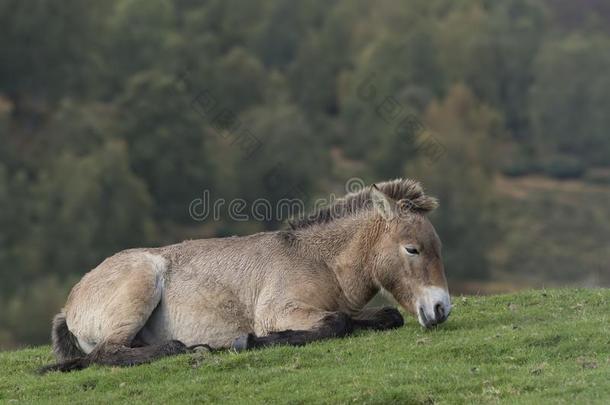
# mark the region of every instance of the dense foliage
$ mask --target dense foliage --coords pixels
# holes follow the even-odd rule
[[[589,275],[578,266],[594,264],[596,273],[607,267],[607,252],[598,244],[610,235],[608,227],[600,224],[583,248],[590,249],[585,261],[571,247],[578,234],[587,232],[587,226],[610,214],[602,196],[593,214],[577,216],[578,233],[549,240],[551,247],[529,255],[526,250],[542,236],[527,224],[544,220],[545,209],[525,212],[496,190],[496,177],[540,174],[559,179],[583,178],[606,190],[609,184],[610,128],[610,12],[604,3],[582,0],[577,8],[569,1],[406,0],[402,1],[297,2],[289,0],[94,0],[88,1],[0,0],[0,307],[0,346],[47,341],[49,319],[61,304],[71,283],[108,255],[125,248],[175,242],[187,238],[231,235],[278,228],[286,217],[244,221],[232,220],[225,205],[218,220],[193,218],[188,207],[208,189],[212,200],[241,198],[248,207],[259,198],[267,198],[273,207],[283,198],[300,198],[309,203],[330,193],[343,194],[346,181],[357,176],[367,183],[400,176],[419,178],[442,205],[433,220],[443,238],[448,275],[452,280],[485,279],[492,274],[533,273],[552,265],[553,280],[582,281]],[[597,282],[609,283],[609,277],[602,273]]]

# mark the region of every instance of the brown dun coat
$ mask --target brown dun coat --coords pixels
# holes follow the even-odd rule
[[[200,345],[213,349],[228,348],[243,350],[279,344],[300,345],[319,339],[345,336],[358,329],[382,330],[403,326],[403,316],[392,307],[373,309],[364,307],[381,288],[388,291],[404,309],[415,316],[424,327],[431,327],[446,320],[451,308],[441,256],[441,243],[426,214],[436,208],[437,201],[424,193],[419,183],[406,179],[397,179],[372,186],[337,201],[331,206],[308,217],[291,223],[292,230],[261,233],[249,236],[185,241],[179,244],[158,248],[126,250],[110,257],[84,276],[72,290],[64,308],[54,319],[52,332],[53,346],[58,362],[42,368],[40,372],[77,370],[92,364],[127,366],[146,363],[164,356],[184,353]]]

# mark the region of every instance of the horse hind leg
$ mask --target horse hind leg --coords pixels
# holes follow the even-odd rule
[[[182,342],[171,340],[156,344],[133,347],[135,338],[159,303],[162,295],[162,277],[156,263],[146,260],[131,260],[115,271],[113,281],[109,283],[102,283],[104,272],[99,272],[99,278],[93,277],[80,286],[78,295],[73,302],[80,303],[82,308],[70,305],[68,312],[86,308],[96,308],[91,317],[82,316],[74,318],[76,326],[74,333],[80,342],[86,340],[84,331],[101,330],[102,332],[93,343],[94,347],[84,356],[70,359],[60,359],[59,363],[44,367],[38,372],[79,370],[93,364],[117,366],[131,366],[146,363],[167,356],[185,353],[189,350]],[[96,306],[104,305],[99,311]]]

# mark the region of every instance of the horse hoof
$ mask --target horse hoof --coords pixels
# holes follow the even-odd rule
[[[254,334],[250,333],[248,334],[239,336],[239,337],[234,340],[230,348],[236,351],[242,351],[247,350],[253,347],[254,345],[254,341],[255,337]]]
[[[404,325],[404,318],[396,308],[392,307],[385,307],[383,310],[384,321],[386,328],[391,329],[401,327]]]
[[[189,352],[197,353],[200,352],[211,352],[214,350],[207,344],[196,344],[191,346],[190,346],[187,348]]]
[[[170,340],[172,341],[168,341],[165,345],[167,353],[180,354],[187,353],[188,349],[186,345],[182,342],[178,340]]]

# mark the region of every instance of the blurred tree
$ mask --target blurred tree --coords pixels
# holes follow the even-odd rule
[[[604,1],[594,0],[582,0],[578,2],[574,2],[570,0],[556,0],[550,1],[546,0],[545,4],[551,17],[554,30],[564,33],[568,33],[577,31],[584,32],[603,32],[610,33],[610,3]]]
[[[220,104],[221,108],[230,110],[236,114],[248,107],[254,105],[261,103],[266,85],[266,74],[260,61],[244,48],[237,47],[232,49],[225,55],[223,55],[215,69],[215,74],[213,78],[205,78],[201,83],[204,89],[211,91]]]
[[[343,14],[333,13],[324,19],[320,29],[309,33],[297,49],[297,53],[289,69],[289,83],[292,87],[292,93],[294,98],[308,115],[309,119],[314,119],[322,114],[336,117],[338,113],[338,77],[341,71],[350,67],[350,33],[349,20],[343,19]]]
[[[57,106],[53,114],[45,125],[45,130],[32,139],[28,146],[28,153],[25,157],[28,166],[38,168],[47,166],[55,158],[65,152],[69,152],[77,156],[82,156],[90,154],[100,149],[111,136],[114,131],[114,127],[117,114],[115,109],[112,105],[92,102],[88,103],[79,103],[72,99],[64,98]]]
[[[588,164],[606,166],[610,164],[610,138],[607,133],[610,126],[610,117],[607,113],[610,109],[610,39],[604,36],[590,37],[573,36],[549,43],[536,59],[535,83],[531,91],[531,114],[535,135],[541,152],[548,156],[549,151],[578,157]]]
[[[254,108],[244,113],[242,119],[248,132],[260,141],[260,147],[251,155],[237,161],[237,178],[233,180],[239,184],[239,196],[250,203],[259,198],[266,198],[274,209],[274,216],[278,219],[276,208],[279,200],[285,198],[299,198],[306,204],[319,179],[328,169],[328,156],[322,152],[322,138],[313,134],[303,113],[294,104],[278,103]],[[267,229],[277,226],[277,219],[263,224]],[[287,220],[286,214],[278,213],[282,220]],[[235,153],[240,153],[238,148]]]
[[[22,159],[15,144],[15,139],[10,136],[10,118],[12,110],[12,103],[6,99],[0,97],[0,282],[0,296],[6,296],[13,292],[21,278],[26,261],[27,250],[24,241],[27,237],[27,232],[23,232],[29,226],[29,210],[31,206],[30,190],[31,186],[27,171],[23,167]]]
[[[181,42],[176,27],[176,19],[173,0],[119,0],[114,8],[108,23],[108,33],[104,43],[103,53],[104,59],[99,62],[103,69],[103,78],[106,85],[104,91],[105,97],[113,97],[120,94],[127,81],[134,75],[139,72],[148,70],[154,67],[158,69],[171,67],[177,56],[178,48]]]
[[[57,275],[83,274],[99,263],[106,256],[129,247],[136,247],[148,244],[154,238],[154,227],[151,221],[151,200],[144,185],[130,170],[126,145],[119,141],[109,141],[93,154],[79,157],[67,152],[57,156],[49,168],[42,173],[33,191],[34,221],[29,227],[29,247],[31,253],[28,267],[30,271],[45,274],[50,268]]]
[[[395,176],[401,171],[403,162],[413,155],[411,140],[395,128],[407,114],[418,114],[433,97],[442,95],[445,87],[445,78],[437,57],[437,49],[434,37],[425,21],[421,21],[402,36],[386,36],[360,55],[359,66],[350,79],[353,91],[342,108],[342,118],[345,122],[345,149],[349,156],[357,158],[365,158],[369,164],[375,166],[377,161],[381,163],[377,168],[377,175],[386,176]]]
[[[21,118],[26,110],[31,121],[31,109],[40,113],[46,102],[54,101],[68,93],[84,95],[95,87],[95,65],[98,61],[98,50],[104,34],[105,20],[115,1],[95,0],[84,3],[76,0],[68,0],[60,3],[44,0],[37,0],[26,2],[15,0],[5,0],[0,3],[0,79],[0,87],[11,99],[15,105],[14,113]]]
[[[11,125],[11,118],[13,110],[13,103],[8,99],[0,95],[0,164],[4,164],[9,169],[16,169],[20,163],[20,157],[17,150],[15,137],[11,135],[10,127]]]
[[[486,14],[482,15],[480,9],[474,8],[458,16],[453,16],[452,24],[444,30],[450,47],[445,52],[450,55],[462,55],[462,60],[458,71],[463,70],[465,83],[471,88],[477,97],[495,109],[503,113],[506,127],[512,136],[522,140],[527,140],[529,135],[528,94],[533,81],[532,68],[534,57],[538,53],[545,27],[544,13],[539,2],[528,0],[511,0],[500,2],[490,2]],[[461,23],[463,28],[456,31],[452,28]],[[453,70],[453,64],[448,67]]]
[[[53,275],[43,275],[38,279],[21,285],[15,289],[10,297],[0,302],[3,310],[0,314],[0,324],[6,327],[7,333],[3,338],[0,334],[0,346],[15,346],[20,342],[26,342],[37,345],[48,343],[51,321],[65,303],[65,299],[69,291],[69,286],[65,282],[61,282]]]
[[[0,162],[0,273],[2,282],[0,284],[0,295],[7,296],[15,290],[20,281],[31,275],[26,267],[30,253],[27,247],[28,234],[25,230],[29,229],[31,203],[30,186],[25,172],[19,171],[12,175]]]
[[[136,75],[131,79],[119,105],[121,126],[119,133],[128,142],[131,162],[135,174],[144,180],[154,201],[154,213],[156,218],[167,221],[191,222],[188,211],[189,202],[204,189],[212,187],[213,171],[206,156],[205,136],[215,136],[213,131],[205,131],[206,126],[212,125],[211,117],[202,113],[201,106],[191,103],[197,95],[194,90],[177,81],[174,77],[157,71],[148,71]]]
[[[260,28],[254,42],[257,52],[266,66],[283,70],[295,59],[300,46],[306,39],[311,29],[318,29],[328,9],[332,7],[336,0],[332,0],[323,5],[319,3],[311,2],[296,2],[289,0],[275,0],[270,3],[267,15]]]
[[[267,0],[246,2],[239,0],[208,0],[204,2],[188,0],[179,0],[174,2],[180,13],[181,22],[188,42],[204,39],[208,45],[207,38],[214,37],[213,46],[219,53],[225,53],[235,46],[244,47],[250,45],[254,47],[258,33],[268,19],[269,10],[277,0],[271,1]],[[293,7],[300,7],[296,3]]]

